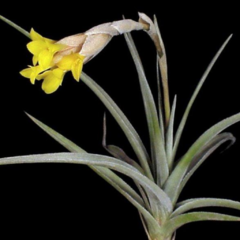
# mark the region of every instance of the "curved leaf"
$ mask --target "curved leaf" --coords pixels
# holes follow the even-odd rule
[[[139,159],[140,162],[146,172],[147,176],[151,179],[153,179],[151,175],[151,173],[150,169],[148,165],[149,158],[146,150],[139,136],[131,124],[122,112],[113,101],[100,86],[99,86],[89,77],[85,74],[83,72],[81,78],[86,85],[96,94],[108,109],[116,120],[124,132]],[[4,21],[16,29],[29,38],[30,38],[30,33],[25,30],[11,21],[7,19],[0,15],[0,19]]]
[[[197,153],[198,154],[200,150],[201,152],[202,147],[207,144],[219,133],[228,127],[240,121],[240,113],[221,121],[213,126],[201,135],[189,149],[186,154],[185,154],[177,165],[167,181],[165,187],[165,191],[175,205],[175,203],[178,192],[179,186],[181,182],[188,170],[192,160],[193,160]]]
[[[178,147],[187,119],[193,104],[206,79],[209,74],[215,63],[226,46],[230,40],[232,36],[231,34],[223,44],[214,57],[208,66],[206,70],[200,80],[188,104],[181,121],[179,125],[178,129],[176,133],[174,146],[173,155],[173,160],[174,160]]]
[[[151,192],[155,198],[155,202],[158,206],[162,219],[166,219],[172,211],[172,205],[170,200],[164,192],[154,183],[146,177],[133,167],[126,163],[114,158],[105,156],[92,154],[82,153],[57,153],[53,154],[48,154],[36,155],[22,156],[7,158],[0,158],[0,165],[5,165],[25,163],[61,163],[82,164],[96,166],[105,167],[119,172],[131,178],[140,184],[147,191]]]
[[[168,221],[163,227],[163,231],[165,234],[166,235],[170,235],[174,232],[180,227],[186,224],[201,221],[240,221],[240,218],[238,217],[222,214],[217,213],[205,212],[193,212],[191,213],[183,214],[173,218]]]
[[[107,133],[106,120],[106,114],[104,114],[103,125],[103,137],[102,144],[106,151],[107,151],[113,156],[116,158],[124,161],[131,165],[137,169],[142,173],[144,174],[143,170],[139,164],[132,159],[120,148],[114,145],[107,145],[106,140]]]
[[[136,198],[134,198],[125,191],[117,184],[110,178],[106,175],[105,174],[105,170],[103,167],[104,171],[102,173],[101,169],[103,168],[99,167],[98,167],[94,169],[96,169],[96,173],[98,173],[104,179],[108,182],[116,189],[127,199],[137,208],[140,213],[140,215],[142,215],[146,221],[147,227],[150,232],[153,233],[157,234],[159,230],[159,225],[158,223],[149,212],[144,208],[142,204],[138,204],[140,203],[134,199]]]
[[[158,61],[161,74],[163,90],[164,102],[165,117],[166,125],[167,127],[169,123],[171,109],[170,108],[169,94],[168,77],[168,68],[167,63],[166,52],[162,37],[160,31],[158,24],[158,22],[156,17],[154,14],[154,23],[157,33],[159,39],[163,54],[162,56],[158,58]]]
[[[218,148],[227,141],[231,141],[232,143],[233,144],[235,140],[234,136],[230,133],[223,133],[218,135],[214,138],[207,144],[203,147],[203,148],[194,158],[191,162],[191,164],[188,169],[188,172],[187,172],[179,186],[176,197],[174,201],[175,202],[176,202],[183,189],[191,177],[195,172],[210,155]]]
[[[137,156],[148,178],[153,180],[152,174],[148,164],[149,161],[149,157],[145,148],[138,134],[124,114],[106,92],[92,79],[84,73],[82,71],[81,77],[82,81],[96,94],[106,107],[115,119],[125,134]]]
[[[121,193],[126,192],[127,195],[129,195],[136,201],[141,205],[144,206],[144,204],[142,198],[137,194],[135,190],[134,190],[124,181],[117,175],[109,169],[101,167],[88,166],[92,169],[92,170],[102,177],[117,190],[121,189]],[[81,148],[74,143],[46,125],[32,116],[28,114],[26,115],[43,130],[59,143],[63,146],[68,150],[72,152],[79,153],[86,153],[86,151]],[[118,188],[115,188],[117,184]]]
[[[219,207],[230,208],[238,210],[240,210],[240,202],[229,200],[224,199],[208,198],[195,198],[197,199],[192,199],[181,202],[177,205],[177,209],[172,213],[171,218],[186,212],[194,209],[206,207]]]
[[[155,172],[155,176],[158,186],[162,186],[168,177],[169,173],[168,165],[166,155],[165,148],[159,124],[158,116],[156,108],[152,94],[145,75],[140,58],[135,45],[131,37],[131,34],[127,33],[129,34],[124,34],[125,38],[136,67],[138,73],[141,90],[143,99],[146,116],[147,120],[150,139],[151,149],[152,155],[152,159]]]
[[[177,98],[176,95],[175,95],[171,112],[169,123],[167,131],[166,142],[166,149],[167,157],[170,170],[172,167],[173,162],[172,160],[173,142],[174,127],[174,123],[176,107],[176,102]]]
[[[160,75],[159,70],[160,72],[159,65],[159,55],[157,54],[156,68],[157,72],[157,80],[158,96],[158,106],[159,120],[160,128],[162,132],[162,136],[164,144],[165,146],[165,127],[163,111],[164,110],[163,107],[162,93],[160,92],[162,91],[161,84]]]

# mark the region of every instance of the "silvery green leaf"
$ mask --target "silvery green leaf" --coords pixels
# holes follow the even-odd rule
[[[194,156],[194,159],[192,160],[187,172],[179,186],[179,188],[176,197],[176,201],[180,194],[183,189],[191,177],[195,172],[210,155],[218,148],[227,141],[231,141],[231,144],[233,144],[235,140],[234,136],[230,133],[223,133],[218,135],[214,138],[207,144],[206,144],[198,154]]]
[[[211,141],[204,145],[200,151],[196,154],[193,160],[192,160],[188,170],[188,174],[196,165],[198,165],[202,158],[208,153],[210,153],[206,156],[208,156],[213,152],[221,145],[226,142],[229,141],[231,142],[227,148],[228,148],[233,144],[235,143],[236,139],[231,133],[229,133],[225,132],[225,133],[218,134],[218,135],[214,137]]]
[[[140,58],[135,45],[131,37],[131,34],[124,34],[127,43],[131,54],[133,58],[138,74],[144,105],[148,125],[150,140],[152,155],[152,161],[154,161],[155,173],[155,177],[159,186],[163,185],[169,175],[169,171],[168,166],[164,144],[161,131],[159,126],[159,122],[156,108],[152,94],[145,75]]]
[[[0,19],[8,24],[12,27],[14,28],[27,37],[30,38],[30,36],[29,32],[25,30],[19,26],[8,19],[0,15]]]
[[[32,116],[30,114],[26,113],[29,118],[43,130],[48,134],[55,140],[71,152],[80,153],[85,153],[87,152],[80,147],[62,135],[46,125]]]
[[[89,78],[86,74],[82,73],[82,79],[85,83],[102,101],[117,121],[127,137],[131,144],[137,156],[138,156],[141,163],[148,174],[149,177],[151,177],[150,170],[147,163],[149,159],[148,155],[144,146],[140,138],[135,130],[125,116],[117,106],[112,100],[104,91],[104,90],[99,87],[93,80]],[[0,19],[4,21],[19,31],[26,36],[30,38],[30,36],[29,32],[23,29],[22,28],[11,21],[7,19],[0,15]]]
[[[210,72],[213,67],[215,63],[226,46],[230,40],[232,36],[231,34],[223,44],[214,57],[208,66],[196,88],[188,104],[181,121],[179,125],[178,129],[176,133],[174,146],[173,155],[173,160],[174,160],[178,147],[182,134],[183,131],[188,118],[188,116],[195,100],[205,81]]]
[[[177,229],[186,224],[201,221],[240,221],[240,218],[238,217],[223,214],[208,212],[191,212],[193,213],[188,213],[184,214],[174,217],[167,222],[163,227],[163,232],[168,235],[170,235],[176,231]]]
[[[115,188],[117,189],[117,190],[121,189],[121,193],[125,192],[128,195],[136,201],[141,205],[144,206],[144,204],[142,198],[137,194],[135,190],[134,190],[124,181],[117,175],[109,169],[101,167],[89,166],[95,172],[102,177]],[[32,116],[28,114],[27,114],[30,119],[48,134],[54,139],[68,150],[72,152],[79,153],[86,153],[86,151],[81,148],[71,141],[46,125]],[[116,188],[117,184],[118,188]]]
[[[103,146],[110,154],[116,158],[124,161],[131,165],[137,169],[144,175],[143,170],[134,160],[127,156],[127,154],[120,148],[116,146],[112,145],[107,145],[106,138],[107,134],[106,119],[106,114],[104,114],[103,125],[103,137],[102,144]],[[151,212],[151,208],[149,204],[149,200],[145,192],[139,184],[135,181],[135,183],[143,199],[147,209]],[[150,195],[151,197],[151,194]]]
[[[162,56],[158,58],[158,62],[161,74],[161,78],[162,82],[164,102],[165,118],[166,126],[168,125],[170,116],[171,109],[170,108],[169,92],[168,81],[168,70],[166,52],[165,47],[163,41],[156,16],[154,14],[154,23],[160,43],[162,51]]]
[[[170,117],[169,124],[167,129],[166,142],[166,149],[167,157],[169,165],[170,170],[172,167],[173,162],[172,161],[173,142],[174,127],[175,113],[176,107],[176,103],[177,97],[175,96],[173,103],[173,104]]]
[[[106,120],[106,114],[104,114],[103,125],[103,137],[102,144],[105,149],[113,156],[116,158],[124,161],[131,165],[137,169],[142,173],[144,174],[143,170],[139,164],[132,159],[120,148],[114,145],[108,145],[106,142],[107,131]]]
[[[165,127],[163,111],[164,110],[163,107],[162,93],[161,90],[162,92],[161,84],[159,64],[159,56],[157,55],[156,69],[157,71],[157,79],[158,95],[158,106],[159,120],[160,128],[162,132],[162,136],[164,144],[165,144]]]
[[[123,113],[107,93],[92,79],[84,73],[82,73],[81,76],[82,81],[96,94],[106,107],[115,119],[125,134],[137,156],[143,169],[144,169],[146,175],[151,179],[153,179],[152,176],[148,163],[149,159],[149,157],[145,148],[138,134],[129,121]]]
[[[128,164],[120,160],[114,158],[101,155],[92,154],[84,153],[56,153],[52,154],[46,154],[36,155],[22,156],[6,158],[0,158],[0,165],[20,164],[25,163],[60,163],[77,164],[81,164],[100,167],[105,167],[121,173],[131,178],[135,181],[139,183],[145,190],[152,193],[154,199],[153,199],[158,207],[161,214],[162,219],[166,219],[172,211],[173,208],[170,200],[163,190],[160,188],[153,182],[143,175],[136,169]]]
[[[101,167],[96,167],[96,173],[98,173],[104,179],[108,182],[116,189],[127,199],[137,208],[139,212],[144,218],[146,222],[147,227],[150,232],[156,232],[156,234],[159,230],[159,226],[158,223],[149,212],[150,211],[147,211],[145,207],[137,201],[129,194],[120,187],[119,188],[119,184],[117,184],[110,178],[105,174],[105,171],[102,172],[101,169],[105,169],[104,170],[106,169]]]
[[[191,199],[178,203],[177,206],[176,210],[172,213],[171,218],[176,216],[194,209],[206,207],[220,207],[229,208],[233,209],[240,210],[240,202],[225,199],[207,198],[197,198],[195,199]]]
[[[239,113],[221,121],[210,128],[200,136],[184,155],[174,169],[172,173],[167,181],[165,186],[164,189],[165,191],[172,201],[174,205],[175,204],[177,197],[180,184],[188,170],[190,165],[196,154],[198,154],[206,144],[208,144],[215,136],[228,127],[240,121],[240,113]]]

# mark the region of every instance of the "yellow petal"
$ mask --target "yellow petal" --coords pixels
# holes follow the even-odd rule
[[[64,49],[65,47],[66,49],[66,46],[61,44],[51,44],[47,43],[49,49],[53,54],[59,51]]]
[[[79,59],[83,61],[84,57],[81,55],[77,53],[73,54],[72,54],[64,56],[62,58],[57,64],[58,67],[64,70],[72,70],[72,67],[75,62]]]
[[[43,89],[45,93],[50,94],[54,92],[58,89],[61,84],[63,79],[64,73],[61,69],[55,69],[45,78],[42,85],[42,89]]]
[[[72,69],[71,69],[73,76],[76,81],[79,81],[82,70],[83,64],[83,60],[81,59],[77,59],[79,60],[76,60],[72,66]]]
[[[62,59],[57,64],[58,67],[64,70],[71,70],[73,64],[76,59],[74,55],[72,54],[70,55],[69,55],[62,57]]]
[[[30,78],[32,71],[32,69],[31,68],[27,68],[23,70],[19,73],[24,77],[27,78]]]
[[[43,41],[39,41],[39,40],[37,41],[33,41],[27,44],[27,47],[30,52],[34,55],[39,55],[41,51],[42,51],[47,48],[47,44]]]
[[[48,38],[44,38],[44,41],[47,43],[53,44],[57,42],[56,41]]]
[[[42,70],[40,67],[41,66],[34,66],[36,67],[31,67],[23,70],[19,73],[24,77],[29,78],[32,84],[36,83],[35,82],[36,77],[37,77]]]
[[[41,80],[45,78],[50,74],[53,72],[51,71],[45,71],[44,73],[40,74],[36,77],[37,80]]]
[[[39,34],[32,28],[30,32],[30,36],[33,41],[42,41],[43,39],[43,37]]]
[[[58,78],[63,80],[64,74],[66,72],[61,69],[57,68],[53,70],[52,73]]]
[[[56,41],[46,38],[43,37],[32,28],[30,32],[30,36],[33,41],[45,41],[47,43],[52,43],[52,44],[56,42]]]
[[[35,67],[38,62],[38,56],[34,55],[32,59],[33,64]]]
[[[50,68],[52,65],[53,54],[48,50],[46,49],[42,51],[41,51],[38,58],[39,62],[39,64],[44,70]]]

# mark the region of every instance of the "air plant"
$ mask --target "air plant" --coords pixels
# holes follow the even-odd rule
[[[156,17],[152,20],[144,14],[140,14],[139,22],[124,20],[100,25],[84,33],[68,37],[58,41],[47,40],[33,31],[31,35],[26,31],[2,16],[0,18],[34,41],[42,41],[42,49],[35,51],[32,42],[28,47],[34,56],[33,62],[34,66],[20,74],[29,78],[33,84],[36,79],[44,79],[43,90],[48,93],[54,92],[61,84],[65,72],[72,71],[75,80],[81,79],[97,96],[115,119],[126,136],[136,155],[133,160],[119,147],[107,144],[106,137],[106,116],[104,116],[104,123],[103,146],[112,156],[92,154],[87,152],[63,136],[33,117],[28,115],[37,125],[72,153],[61,153],[21,156],[0,159],[0,165],[31,163],[63,163],[84,164],[88,166],[117,190],[136,207],[139,212],[146,233],[149,240],[174,240],[178,228],[188,223],[200,221],[239,221],[240,217],[231,216],[213,212],[193,211],[199,208],[212,207],[222,207],[240,210],[240,202],[223,199],[207,198],[196,198],[178,202],[179,197],[184,187],[195,172],[210,155],[225,142],[229,141],[233,143],[235,139],[231,133],[221,133],[227,128],[240,120],[240,113],[225,119],[216,124],[203,133],[177,162],[175,158],[183,131],[193,104],[211,69],[229,41],[231,36],[225,41],[218,51],[202,76],[187,106],[176,132],[174,134],[174,122],[177,98],[175,97],[170,109],[166,54]],[[121,110],[108,94],[90,77],[81,71],[83,64],[91,59],[103,49],[112,37],[123,33],[137,70],[146,116],[150,139],[151,153],[148,153],[140,137],[130,122]],[[155,103],[137,50],[131,35],[131,30],[145,30],[152,39],[157,49],[158,98],[158,104]],[[131,178],[138,188],[137,192],[115,172],[121,173]],[[39,68],[35,76],[31,75],[32,68]],[[61,69],[60,78],[52,72]],[[58,64],[64,58],[68,63]]]

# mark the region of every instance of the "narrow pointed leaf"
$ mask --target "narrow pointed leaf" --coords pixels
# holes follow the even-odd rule
[[[80,153],[86,153],[86,151],[81,148],[77,145],[65,137],[54,130],[43,123],[32,116],[30,114],[26,113],[29,118],[37,125],[49,135],[55,140],[71,152]]]
[[[111,98],[97,83],[84,73],[82,73],[81,76],[82,81],[96,94],[106,107],[115,119],[125,134],[137,156],[143,169],[144,169],[146,176],[153,180],[152,175],[148,164],[149,160],[149,157],[145,148],[138,134],[129,121],[123,113]]]
[[[165,118],[166,127],[168,126],[170,118],[170,111],[171,113],[169,96],[168,75],[168,68],[167,63],[166,52],[162,37],[160,31],[158,24],[158,22],[156,17],[154,14],[154,24],[157,31],[158,36],[162,50],[163,54],[162,56],[158,58],[158,61],[161,74],[161,77],[163,89],[164,102]]]
[[[174,204],[176,202],[179,186],[181,182],[188,170],[192,160],[194,159],[195,155],[199,153],[204,146],[205,145],[209,143],[215,136],[228,127],[240,121],[240,113],[239,113],[221,121],[213,126],[201,135],[197,140],[189,149],[187,152],[176,166],[174,170],[167,181],[164,189],[167,194],[173,202]]]
[[[188,173],[199,164],[204,155],[205,156],[207,152],[208,154],[208,156],[212,153],[219,147],[224,143],[228,141],[232,141],[231,142],[228,147],[229,148],[236,140],[236,138],[230,133],[225,132],[225,133],[218,134],[218,135],[214,137],[211,141],[204,145],[200,151],[196,154],[190,165],[188,169]]]
[[[181,121],[178,128],[175,138],[174,148],[173,153],[173,158],[174,160],[178,147],[182,134],[183,131],[188,118],[188,116],[195,100],[205,81],[210,72],[213,67],[215,63],[226,46],[230,40],[232,36],[231,34],[223,44],[214,57],[208,66],[196,88],[188,104]]]
[[[175,96],[173,103],[173,104],[170,117],[167,133],[166,140],[166,149],[167,157],[170,170],[172,167],[172,159],[173,143],[174,126],[175,113],[176,107],[176,103],[177,97]]]
[[[116,158],[124,161],[131,165],[137,169],[142,173],[144,174],[143,170],[139,164],[129,157],[128,156],[122,149],[114,145],[107,145],[106,140],[107,133],[106,118],[106,114],[104,114],[103,125],[103,137],[102,144],[105,149],[113,156]]]
[[[211,154],[218,148],[223,144],[228,141],[231,141],[231,144],[233,144],[235,140],[234,136],[230,133],[224,133],[220,134],[214,138],[207,144],[203,147],[203,148],[194,158],[191,162],[191,164],[188,169],[188,171],[184,177],[184,178],[181,183],[180,182],[179,188],[177,191],[176,200],[175,198],[174,202],[177,200],[183,189],[189,180],[196,171]]]
[[[52,137],[71,152],[76,152],[81,153],[85,152],[84,150],[75,144],[71,141],[67,139],[63,136],[36,119],[36,118],[32,117],[31,115],[27,114],[34,122]],[[107,181],[113,186],[112,181],[114,180],[118,183],[114,185],[116,189],[115,185],[117,185],[121,190],[122,188],[121,193],[126,191],[127,192],[128,192],[133,196],[141,203],[142,201],[141,197],[127,184],[119,177],[114,173],[110,170],[106,168],[101,168],[102,173],[103,172],[102,176],[106,176],[106,179],[111,179],[111,181]],[[30,38],[30,36],[29,32],[25,30],[11,21],[7,19],[0,15],[0,19],[4,21],[8,24],[16,29],[27,37]],[[99,172],[100,172],[98,168],[96,167],[91,167],[90,165],[90,168],[100,175]]]
[[[167,178],[169,174],[168,164],[167,161],[166,154],[161,131],[159,126],[159,122],[156,108],[152,94],[145,75],[140,58],[135,45],[131,38],[131,34],[124,34],[127,43],[131,54],[133,58],[138,74],[144,105],[148,125],[150,140],[152,155],[152,161],[156,161],[154,165],[156,167],[155,172],[155,177],[159,186],[163,185]]]
[[[30,36],[29,32],[25,30],[19,26],[8,19],[0,15],[0,19],[8,24],[12,27],[14,28],[27,37],[30,38]]]
[[[157,79],[158,95],[158,108],[159,118],[160,128],[162,132],[162,136],[164,145],[165,145],[165,127],[163,111],[164,111],[163,105],[162,94],[161,90],[162,91],[160,75],[159,62],[159,57],[157,54],[157,61],[156,65],[157,75]]]
[[[92,169],[92,170],[102,177],[105,176],[108,183],[110,183],[114,188],[118,190],[120,188],[122,194],[122,192],[126,192],[126,194],[131,196],[133,198],[140,204],[144,207],[144,204],[142,198],[137,194],[135,190],[134,190],[124,181],[117,175],[109,169],[101,167],[88,166]],[[86,153],[86,151],[81,148],[71,141],[46,125],[32,116],[28,114],[27,114],[30,119],[54,139],[68,150],[72,152],[79,153]],[[118,187],[117,189],[115,186],[116,184]],[[111,181],[107,180],[110,179]]]
[[[115,183],[112,179],[105,175],[105,171],[101,172],[102,168],[100,167],[96,167],[98,168],[95,168],[96,173],[97,173],[104,179],[108,182],[116,189],[127,199],[131,202],[144,217],[144,218],[146,221],[149,231],[158,233],[157,232],[159,231],[159,227],[158,223],[148,211],[144,208],[142,204],[138,204],[140,203],[137,201],[130,195],[120,187],[119,186],[119,185]],[[103,169],[105,170],[104,167]]]
[[[164,226],[163,227],[163,232],[170,235],[180,227],[186,224],[201,221],[240,221],[240,217],[237,217],[223,214],[207,212],[193,212],[191,213],[183,214],[173,218],[167,222],[168,223]]]
[[[175,210],[171,216],[171,217],[175,217],[176,216],[194,209],[206,207],[220,207],[229,208],[233,209],[240,210],[240,202],[229,200],[224,199],[208,198],[195,198],[197,199],[192,199],[181,202],[177,205],[177,209]]]
[[[155,201],[158,206],[161,213],[162,218],[165,219],[172,211],[172,205],[170,200],[163,190],[150,180],[139,172],[138,170],[126,163],[114,158],[101,155],[90,154],[86,153],[57,153],[53,154],[48,154],[36,155],[22,156],[7,158],[0,158],[0,165],[5,165],[27,163],[58,163],[79,164],[90,165],[94,166],[105,167],[119,172],[131,178],[140,184],[147,191],[152,193]]]
[[[146,234],[148,238],[148,240],[151,240],[151,238],[149,234],[148,229],[146,225],[145,220],[142,214],[139,212],[140,219],[142,223]]]

